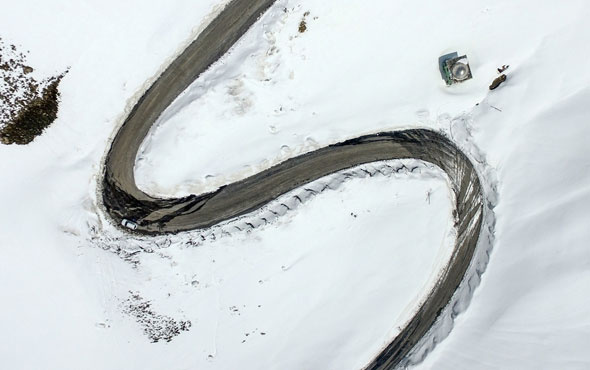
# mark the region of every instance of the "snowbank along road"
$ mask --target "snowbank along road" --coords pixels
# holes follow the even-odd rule
[[[204,228],[255,210],[288,191],[335,172],[369,162],[408,158],[420,159],[437,165],[448,175],[455,198],[455,224],[457,232],[456,243],[449,263],[443,271],[439,281],[398,336],[367,364],[366,369],[391,369],[401,364],[416,344],[430,329],[443,309],[448,304],[467,271],[476,247],[482,226],[484,197],[478,176],[468,157],[443,135],[434,131],[418,129],[395,132],[386,132],[364,136],[326,147],[288,160],[248,178],[225,186],[212,193],[173,199],[161,199],[149,196],[137,188],[134,177],[135,158],[142,142],[158,117],[198,76],[223,55],[272,4],[275,0],[233,0],[225,8],[184,52],[176,58],[140,99],[122,125],[113,140],[105,160],[102,189],[103,204],[108,214],[119,224],[124,219],[134,220],[138,223],[137,233],[152,235]]]

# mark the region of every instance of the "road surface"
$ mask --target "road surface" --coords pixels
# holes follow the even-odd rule
[[[212,193],[169,199],[154,198],[139,190],[135,183],[134,166],[139,147],[160,114],[203,72],[223,55],[276,0],[233,0],[162,74],[139,100],[114,137],[105,160],[102,189],[103,207],[118,225],[124,218],[136,220],[138,224],[137,233],[154,235],[206,228],[227,220],[253,211],[291,190],[335,172],[370,162],[396,159],[413,158],[433,163],[448,174],[451,189],[455,195],[455,222],[457,237],[452,256],[439,281],[401,333],[373,359],[368,359],[367,369],[393,369],[402,361],[416,344],[429,330],[461,282],[473,256],[480,232],[483,214],[483,196],[481,184],[472,163],[450,140],[440,133],[423,129],[379,133],[365,136],[326,147],[285,161],[253,176],[225,186]]]

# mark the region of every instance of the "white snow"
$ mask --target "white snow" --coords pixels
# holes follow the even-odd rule
[[[563,47],[587,44],[589,33],[586,25],[576,22],[547,37],[527,62],[523,64],[502,93],[490,95],[488,102],[502,109],[502,113],[484,110],[474,112],[472,130],[476,143],[487,150],[488,157],[498,168],[500,203],[496,209],[497,225],[497,240],[488,268],[468,310],[458,318],[456,328],[420,368],[451,369],[464,368],[475,369],[537,369],[541,368],[584,369],[590,366],[586,343],[590,333],[590,302],[586,293],[590,287],[588,237],[590,193],[590,153],[587,143],[590,133],[588,124],[590,91],[589,86],[590,75],[583,62],[590,57],[590,52],[582,47],[569,54]]]
[[[170,355],[188,348],[194,349],[183,355],[199,368],[207,367],[207,356],[212,354],[210,368],[360,368],[398,331],[396,325],[406,320],[423,289],[436,278],[435,272],[447,259],[452,239],[452,224],[449,217],[448,191],[444,181],[406,180],[392,181],[389,177],[351,180],[341,190],[323,193],[296,212],[286,214],[274,225],[247,233],[238,233],[195,248],[170,247],[142,260],[141,272],[152,278],[149,282],[141,282],[136,289],[149,292],[163,305],[161,309],[180,308],[185,316],[193,320],[193,328],[161,350],[159,363],[184,364]],[[172,262],[163,264],[159,253],[172,257]],[[430,205],[424,195],[434,185]],[[366,192],[382,195],[369,200]],[[422,210],[415,214],[416,203]],[[166,292],[172,292],[173,297],[166,297]]]
[[[425,168],[418,174],[356,178],[323,193],[267,225],[250,231],[234,232],[240,220],[210,231],[166,238],[136,239],[115,232],[96,208],[96,185],[100,164],[111,134],[149,83],[218,10],[224,1],[124,2],[45,2],[26,0],[9,4],[0,15],[3,40],[31,51],[27,61],[41,75],[52,75],[72,67],[61,84],[62,98],[58,120],[28,147],[0,146],[0,281],[2,287],[0,359],[6,368],[93,369],[360,368],[392,337],[436,276],[452,245],[451,201],[443,176]],[[590,334],[590,252],[587,247],[590,195],[589,105],[590,94],[588,2],[470,1],[424,3],[397,0],[353,1],[280,0],[227,56],[203,76],[165,114],[144,145],[135,173],[145,191],[165,196],[210,190],[308,150],[365,133],[419,126],[444,130],[469,152],[490,183],[499,185],[495,242],[489,265],[467,310],[455,319],[454,328],[417,369],[586,369],[590,364],[586,341]],[[131,292],[138,292],[158,314],[194,324],[169,343],[149,343],[139,324],[121,309]],[[452,50],[468,56],[474,79],[447,89],[437,70],[437,57]],[[490,94],[487,89],[502,64],[510,64],[507,82]],[[307,32],[296,31],[306,11]]]

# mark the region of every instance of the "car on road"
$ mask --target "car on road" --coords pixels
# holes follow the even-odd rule
[[[138,226],[136,222],[127,219],[123,219],[121,222],[121,225],[127,228],[132,230],[136,230]]]

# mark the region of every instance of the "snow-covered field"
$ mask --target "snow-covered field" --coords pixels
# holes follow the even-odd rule
[[[62,99],[58,120],[29,146],[0,146],[0,292],[1,364],[10,369],[236,369],[328,369],[360,368],[394,335],[445,261],[453,241],[450,195],[442,174],[422,166],[420,173],[356,178],[323,193],[265,226],[228,235],[221,230],[148,240],[122,236],[104,221],[96,202],[100,165],[110,136],[151,79],[184,47],[225,3],[219,0],[156,2],[41,1],[25,0],[4,6],[0,15],[1,39],[29,51],[28,61],[40,78],[71,69],[61,83]],[[486,182],[498,184],[496,239],[488,268],[467,310],[457,318],[451,334],[417,367],[421,369],[589,369],[586,341],[590,336],[590,251],[587,247],[590,197],[590,115],[589,26],[590,5],[584,1],[559,2],[461,1],[452,5],[387,0],[335,2],[312,0],[280,0],[230,53],[190,87],[162,118],[145,143],[135,171],[141,188],[153,194],[173,195],[210,190],[303,152],[364,133],[417,126],[444,130],[472,154],[480,169],[488,168]],[[475,78],[459,86],[445,88],[437,69],[437,56],[453,50],[468,55]],[[149,335],[162,323],[175,327],[186,320],[191,326],[168,342],[150,343]],[[489,94],[487,87],[502,64],[510,64],[507,83]],[[297,32],[303,18],[308,30]],[[138,315],[137,306],[151,304]]]

